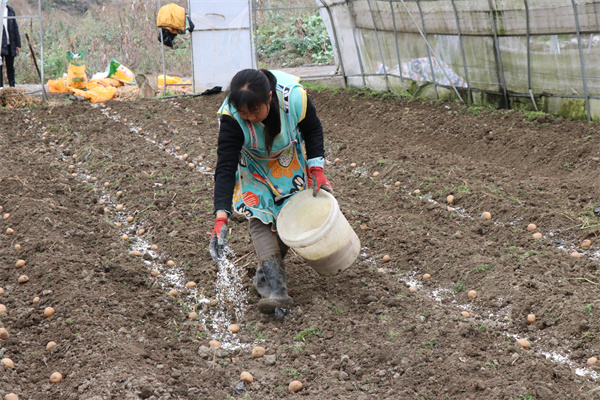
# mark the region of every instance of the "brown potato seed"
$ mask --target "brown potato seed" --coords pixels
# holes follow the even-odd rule
[[[55,372],[51,375],[50,379],[50,383],[57,383],[61,381],[63,377],[61,373],[59,372]]]
[[[10,336],[6,328],[0,328],[0,340],[8,340]]]
[[[252,357],[256,359],[256,358],[260,358],[263,357],[266,352],[266,350],[265,348],[260,346],[256,346],[252,351]]]
[[[289,388],[288,386],[289,391],[294,393],[299,391],[302,390],[303,386],[301,382],[296,380],[295,380],[291,382],[290,381]]]
[[[519,339],[518,342],[524,349],[529,349],[531,346],[530,342],[526,339],[522,338],[524,339]]]
[[[253,381],[253,377],[249,372],[245,371],[243,371],[240,376],[240,380],[243,381],[247,383],[252,383]]]
[[[3,358],[0,362],[1,363],[7,368],[13,368],[14,366],[14,362],[9,358]]]

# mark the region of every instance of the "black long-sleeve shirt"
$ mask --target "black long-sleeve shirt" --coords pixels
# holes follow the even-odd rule
[[[233,117],[222,114],[218,141],[217,164],[215,174],[214,209],[231,212],[233,193],[236,181],[235,177],[240,155],[244,141],[244,135],[242,129]],[[307,94],[307,108],[305,118],[297,124],[305,144],[308,159],[324,157],[323,131],[321,123],[316,113],[316,109]],[[270,125],[279,120],[279,108],[272,107],[263,124]]]

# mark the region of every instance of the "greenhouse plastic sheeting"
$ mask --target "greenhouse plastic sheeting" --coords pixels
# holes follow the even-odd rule
[[[234,74],[243,68],[256,68],[251,28],[250,4],[248,0],[222,0],[216,1],[190,0],[190,16],[195,26],[193,37],[193,53],[195,88],[197,92],[216,86],[227,87]]]
[[[423,92],[431,96],[455,96],[453,87],[447,85],[449,81],[461,82],[460,92],[463,98],[486,104],[491,103],[503,107],[521,107],[559,113],[569,117],[586,118],[600,119],[600,0],[402,0],[317,0],[327,8],[332,18],[329,29],[330,37],[336,30],[341,57],[348,83],[352,86],[367,86],[375,89],[408,90],[414,92],[421,88],[425,82],[408,74],[394,73],[394,66],[403,66],[420,59],[421,77],[426,76],[429,84]],[[432,68],[427,74],[424,67],[440,64],[445,68]],[[445,76],[448,71],[454,72],[454,77]]]

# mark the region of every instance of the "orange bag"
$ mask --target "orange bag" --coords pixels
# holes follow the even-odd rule
[[[180,84],[189,84],[192,82],[190,81],[183,81],[182,78],[170,76],[168,74],[166,77],[166,81],[167,85]],[[157,80],[157,84],[162,87],[165,83],[164,75],[159,75]]]
[[[101,102],[112,99],[115,96],[117,89],[109,84],[105,79],[96,79],[91,81],[86,87],[86,90],[82,90],[73,88],[68,88],[70,92],[71,92],[77,96],[81,96],[89,100],[93,103]]]
[[[60,78],[56,80],[48,80],[47,84],[48,86],[48,90],[52,93],[65,93],[69,92],[67,88],[66,82],[65,78]]]

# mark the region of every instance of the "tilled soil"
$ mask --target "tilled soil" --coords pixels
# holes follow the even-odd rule
[[[448,102],[423,102],[352,90],[309,91],[326,130],[326,171],[341,209],[361,240],[361,254],[353,267],[337,277],[321,277],[293,253],[286,258],[290,295],[296,300],[291,314],[281,318],[261,315],[256,309],[257,295],[250,287],[256,264],[245,217],[232,217],[229,262],[213,263],[207,249],[213,222],[212,197],[218,126],[216,112],[223,95],[172,100],[114,101],[96,105],[81,102],[23,110],[0,110],[0,216],[0,281],[6,313],[0,313],[0,326],[9,330],[9,340],[0,340],[0,358],[11,358],[15,368],[0,367],[0,396],[14,392],[22,399],[264,399],[283,398],[342,399],[600,399],[598,366],[587,366],[588,359],[599,354],[600,217],[592,211],[600,204],[600,139],[595,125],[547,116],[528,116],[516,111],[489,111]],[[250,352],[256,345],[266,348],[266,357],[253,359]],[[302,382],[303,390],[291,394],[287,385],[294,379]],[[251,384],[239,383],[242,370],[255,377]],[[48,383],[55,370],[64,375],[60,383]],[[209,348],[209,340],[220,340],[222,349]],[[240,324],[240,333],[229,333],[228,325]],[[525,350],[516,340],[525,338],[532,346]],[[53,307],[56,314],[46,319],[44,308]],[[480,218],[483,211],[491,212],[491,221]],[[527,323],[527,314],[535,314],[537,322]],[[472,289],[478,293],[474,300],[466,295]],[[58,345],[47,351],[50,340]],[[23,274],[30,280],[17,283]]]

